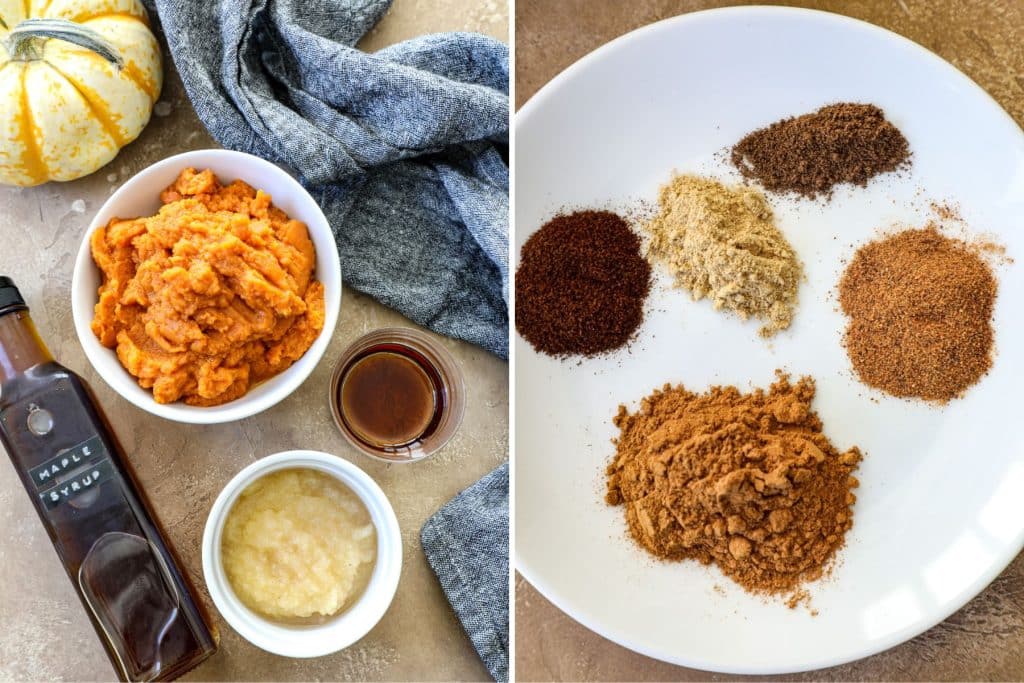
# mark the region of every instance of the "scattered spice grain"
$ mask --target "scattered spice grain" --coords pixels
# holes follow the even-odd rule
[[[839,282],[839,302],[849,319],[843,342],[860,381],[898,397],[919,398],[943,403],[958,397],[990,370],[993,342],[992,316],[997,289],[996,280],[988,263],[980,254],[991,248],[987,245],[974,245],[943,235],[933,223],[922,229],[906,230],[860,247]]]
[[[727,309],[745,319],[755,317],[766,321],[760,330],[761,336],[767,337],[789,327],[792,320],[802,268],[794,250],[774,223],[773,215],[763,193],[748,187],[728,187],[715,180],[687,174],[676,174],[660,189],[658,214],[643,227],[651,235],[649,254],[654,260],[664,263],[674,277],[676,285],[689,291],[695,301],[708,297],[716,309]]]
[[[822,432],[822,421],[811,409],[816,384],[807,376],[792,384],[782,372],[768,391],[760,389],[744,394],[735,387],[715,386],[702,395],[668,385],[645,398],[636,414],[621,406],[613,422],[621,431],[614,460],[607,468],[607,504],[624,506],[630,534],[639,545],[659,558],[713,563],[748,591],[764,593],[794,593],[793,608],[804,598],[799,585],[822,577],[852,524],[853,489],[859,485],[853,474],[862,457],[857,446],[840,453]]]
[[[621,216],[607,211],[578,211],[557,216],[543,226],[527,240],[523,247],[515,282],[517,331],[538,351],[555,356],[581,355],[590,356],[613,350],[624,345],[632,338],[643,319],[643,305],[650,288],[650,266],[640,253],[640,239]]]
[[[822,194],[829,197],[837,184],[846,183],[863,186],[876,175],[898,170],[909,164],[910,155],[908,142],[901,132],[885,118],[884,112],[876,105],[855,103],[837,103],[823,107],[812,113],[784,119],[747,135],[731,149],[731,161],[746,178],[758,181],[769,191],[782,193],[791,192],[812,198]]]

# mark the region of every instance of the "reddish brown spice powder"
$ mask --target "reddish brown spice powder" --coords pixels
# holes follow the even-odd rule
[[[609,211],[580,211],[557,216],[532,235],[522,248],[521,261],[515,277],[517,331],[538,351],[555,356],[580,355],[590,356],[621,347],[631,339],[643,319],[643,305],[650,288],[650,266],[640,253],[641,241],[623,218]]]
[[[845,346],[857,375],[865,383],[898,397],[911,397],[941,402],[959,397],[990,369],[994,335],[991,321],[998,283],[988,263],[978,254],[985,246],[976,247],[941,234],[933,224],[923,229],[909,230],[866,244],[857,251],[839,283],[839,302],[849,320],[845,335]]]
[[[607,503],[624,506],[629,530],[636,542],[657,557],[672,560],[694,559],[705,564],[713,563],[743,587],[753,592],[786,593],[798,590],[801,583],[821,577],[853,523],[852,508],[857,479],[852,475],[862,457],[856,446],[840,453],[822,432],[822,422],[811,409],[816,384],[807,376],[792,385],[783,373],[769,389],[743,393],[734,387],[713,387],[703,395],[667,385],[645,398],[636,414],[621,407],[614,421],[620,432],[615,460],[607,467]],[[788,603],[792,608],[807,594],[797,591]]]
[[[731,153],[732,162],[746,178],[758,181],[768,190],[774,192],[792,192],[812,198],[820,194],[829,195],[837,184],[850,183],[861,186],[878,174],[895,171],[909,163],[909,145],[903,134],[885,118],[884,112],[874,104],[838,103],[823,107],[815,112],[782,120],[749,134],[733,147]]]

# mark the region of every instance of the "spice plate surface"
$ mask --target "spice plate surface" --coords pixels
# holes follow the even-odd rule
[[[1024,373],[1024,325],[1015,314],[1024,302],[1024,134],[984,92],[946,62],[903,38],[855,20],[811,11],[775,8],[737,8],[685,15],[631,33],[581,60],[538,93],[517,115],[516,252],[535,230],[566,207],[627,209],[656,201],[658,188],[675,170],[741,182],[726,150],[750,131],[835,101],[877,104],[908,139],[913,156],[910,170],[876,177],[864,187],[839,186],[830,200],[769,195],[776,222],[805,265],[792,327],[766,341],[758,336],[759,323],[716,312],[707,301],[694,302],[658,267],[638,337],[626,348],[600,357],[560,360],[539,354],[516,336],[516,558],[519,571],[557,606],[599,634],[649,656],[702,669],[742,673],[783,673],[834,665],[886,649],[922,632],[959,608],[991,581],[1024,545],[1024,436],[1012,428],[1018,418],[1017,382]],[[712,567],[655,561],[628,539],[622,512],[603,501],[604,469],[614,454],[612,420],[621,402],[634,411],[639,400],[668,381],[699,393],[711,385],[768,386],[776,368],[816,378],[815,408],[838,449],[858,445],[863,451],[853,525],[830,576],[808,585],[813,610],[747,594]],[[931,202],[956,204],[968,236],[996,240],[1016,262],[994,266],[998,282],[993,369],[961,398],[940,406],[888,396],[857,381],[841,343],[846,320],[838,309],[836,286],[854,251],[886,229],[922,226],[935,216]]]

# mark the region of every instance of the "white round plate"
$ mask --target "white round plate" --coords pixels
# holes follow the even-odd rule
[[[780,227],[804,260],[806,276],[794,325],[768,343],[757,337],[758,324],[714,312],[707,301],[693,302],[659,273],[638,338],[631,348],[603,358],[561,362],[539,354],[516,336],[516,552],[518,569],[551,601],[592,630],[635,651],[673,663],[728,673],[783,673],[829,666],[873,654],[911,638],[948,616],[984,588],[1020,550],[1024,541],[1024,455],[1017,390],[1024,373],[1024,324],[1019,317],[1024,287],[1024,134],[988,95],[953,67],[912,42],[868,24],[835,15],[796,9],[745,7],[689,14],[638,30],[590,54],[547,85],[518,113],[516,126],[517,246],[563,206],[631,206],[654,199],[674,168],[739,181],[720,153],[752,130],[839,100],[877,103],[909,139],[914,158],[910,174],[877,178],[865,188],[841,187],[829,203],[769,196]],[[710,385],[768,386],[777,367],[818,380],[815,404],[827,434],[840,450],[858,444],[864,451],[854,525],[831,578],[809,585],[817,614],[749,595],[711,567],[654,561],[626,538],[623,510],[603,504],[604,468],[613,454],[611,418],[621,402],[635,409],[639,399],[667,381],[701,391]],[[931,215],[930,200],[955,202],[972,232],[994,234],[1018,264],[998,267],[1000,286],[995,318],[997,351],[993,371],[963,397],[942,409],[886,396],[857,382],[840,342],[844,323],[833,294],[845,260],[880,229],[897,224],[923,225]]]

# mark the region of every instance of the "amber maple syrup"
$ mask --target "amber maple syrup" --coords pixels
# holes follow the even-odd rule
[[[422,354],[403,344],[385,342],[372,345],[354,357],[341,372],[337,402],[340,408],[341,418],[354,435],[367,446],[386,452],[402,451],[429,437],[437,428],[445,409],[445,397],[444,382],[437,368]]]
[[[463,418],[465,409],[465,387],[459,365],[443,345],[426,333],[410,328],[395,327],[375,330],[354,341],[339,357],[332,377],[329,399],[333,418],[344,438],[358,451],[372,458],[391,463],[418,461],[435,454],[453,438]]]
[[[115,438],[84,381],[52,359],[30,319],[26,305],[11,280],[0,275],[0,438],[121,680],[169,680],[198,665],[216,650],[215,638],[130,469]],[[20,585],[31,591],[31,576]]]

